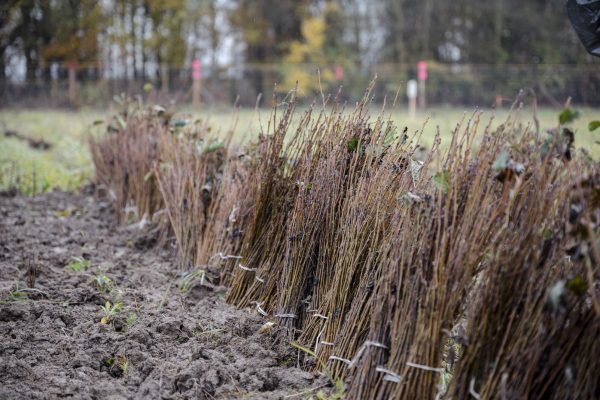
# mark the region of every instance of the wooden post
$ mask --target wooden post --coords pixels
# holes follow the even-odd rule
[[[418,65],[417,63],[418,74],[419,104],[419,108],[423,110],[426,108],[426,81],[428,77],[427,64],[425,61],[419,61]]]
[[[197,109],[200,105],[201,99],[201,65],[200,60],[196,59],[192,63],[192,67],[193,89],[193,107]]]
[[[161,90],[164,95],[168,95],[169,91],[169,69],[167,64],[165,63],[164,62],[161,66]]]
[[[76,62],[72,59],[68,64],[68,91],[69,101],[72,108],[75,109],[77,108],[77,97],[76,66]]]
[[[416,80],[412,79],[407,82],[407,95],[409,103],[409,117],[413,118],[416,114],[417,103],[418,89],[418,84]]]

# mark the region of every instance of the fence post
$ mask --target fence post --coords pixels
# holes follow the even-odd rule
[[[409,115],[412,119],[416,113],[417,104],[418,86],[417,80],[412,79],[407,82],[407,95],[409,102]]]
[[[68,91],[69,101],[72,108],[75,109],[77,108],[77,92],[76,69],[76,62],[72,59],[68,64]]]
[[[201,96],[200,98],[201,90],[201,64],[198,59],[194,59],[192,63],[192,67],[193,89],[193,107],[197,109],[200,105]]]
[[[164,95],[168,95],[169,91],[169,69],[167,64],[162,62],[161,67],[161,90]]]

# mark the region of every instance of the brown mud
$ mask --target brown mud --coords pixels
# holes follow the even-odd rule
[[[253,310],[238,310],[223,302],[225,290],[206,281],[200,285],[197,279],[188,291],[182,290],[182,273],[178,272],[173,249],[149,246],[147,231],[136,225],[118,226],[108,203],[94,196],[91,189],[78,193],[55,192],[34,197],[0,195],[0,399],[45,399],[64,398],[99,399],[178,398],[205,399],[295,399],[313,396],[328,381],[323,377],[296,367],[298,354],[276,329],[264,329],[265,321]],[[101,322],[106,301],[121,305],[122,309]]]

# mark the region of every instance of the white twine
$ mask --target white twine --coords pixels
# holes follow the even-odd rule
[[[399,383],[401,380],[401,376],[393,371],[385,368],[382,366],[377,366],[376,369],[377,372],[384,373],[386,374],[383,379],[390,382]],[[437,372],[444,372],[444,368],[435,368],[423,365],[407,362],[406,365],[410,367],[417,368],[428,371]],[[473,391],[471,386],[470,388],[470,392],[476,399],[480,400],[479,396]],[[475,384],[471,380],[471,385]]]
[[[262,309],[261,304],[263,304],[255,301],[252,301],[251,304],[256,304],[256,309],[258,313],[264,316],[268,316],[268,313]]]
[[[445,372],[444,368],[436,368],[423,365],[410,362],[407,362],[406,365],[410,367],[416,368],[428,371],[441,373]]]
[[[148,217],[146,212],[143,216],[142,218],[137,224],[137,228],[140,228],[138,229],[143,230],[145,226],[147,226],[150,222],[147,217]]]
[[[297,315],[289,313],[290,314],[286,314],[285,313],[281,314],[277,314],[274,316],[281,318],[290,318],[297,319]]]
[[[328,320],[328,317],[319,313],[314,313],[313,316],[316,317],[321,318],[323,319]]]
[[[472,378],[469,385],[469,394],[477,400],[479,400],[481,399],[480,395],[476,392],[474,387],[475,385],[475,380],[476,379]]]
[[[240,264],[238,264],[238,267],[243,270],[245,271],[252,272],[256,271],[256,268],[251,268],[243,266],[240,262]]]
[[[218,256],[219,257],[223,260],[234,259],[240,259],[244,258],[242,256],[232,255],[225,255],[221,252],[220,252],[213,254],[210,259],[212,260],[213,258]]]
[[[256,280],[261,283],[265,283],[265,280],[257,276],[255,276],[255,280]]]
[[[157,211],[153,213],[152,218],[153,220],[157,217],[165,213],[166,213],[166,209],[163,208],[163,209]]]
[[[384,373],[386,374],[383,379],[385,381],[393,382],[395,383],[399,383],[401,379],[400,375],[392,371],[381,366],[377,366],[376,369],[377,372]]]
[[[358,361],[367,347],[375,347],[384,349],[388,349],[388,347],[380,343],[368,340],[363,343],[363,345],[359,349],[355,355],[351,360],[344,359],[336,356],[330,356],[329,359],[336,360],[344,362],[349,365],[349,368],[352,368]]]
[[[407,192],[406,196],[411,200],[415,201],[416,202],[421,202],[422,200],[423,199],[419,196],[411,192]]]
[[[352,361],[347,359],[346,359],[336,356],[333,355],[329,357],[329,360],[335,360],[340,361],[350,366],[352,366]]]
[[[236,221],[236,213],[238,209],[237,205],[236,207],[233,208],[228,217],[228,220],[233,223],[237,222]]]
[[[326,326],[324,325],[323,324],[322,328],[319,333],[315,341],[314,353],[317,353],[320,342],[320,339],[325,330]]]

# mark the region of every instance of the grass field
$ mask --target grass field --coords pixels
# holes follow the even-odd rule
[[[86,142],[86,135],[101,128],[92,127],[94,121],[105,119],[110,111],[86,110],[76,112],[53,110],[0,110],[0,127],[2,131],[0,138],[0,188],[16,186],[26,193],[44,192],[54,188],[73,189],[86,182],[92,173],[90,157]],[[391,117],[401,130],[405,125],[411,134],[422,129],[421,141],[423,146],[430,147],[438,127],[442,140],[442,146],[448,143],[455,126],[464,119],[468,120],[477,110],[458,108],[433,108],[410,118],[405,110],[387,110],[386,115]],[[261,129],[267,130],[270,110],[241,109],[237,112],[223,108],[204,110],[191,116],[192,119],[203,118],[218,131],[235,130],[234,140],[240,142],[253,139]],[[573,124],[576,131],[576,146],[585,148],[595,158],[600,157],[600,146],[595,143],[597,134],[590,133],[587,129],[587,124],[600,116],[600,110],[580,109],[581,117]],[[481,132],[493,117],[493,126],[503,122],[509,115],[525,125],[534,123],[532,109],[525,108],[511,113],[506,110],[481,110]],[[4,130],[13,130],[29,138],[43,139],[52,145],[51,149],[43,151],[30,148],[26,141],[5,137]],[[540,127],[544,131],[557,125],[559,109],[542,109],[537,111]],[[373,108],[373,116],[381,111]]]

